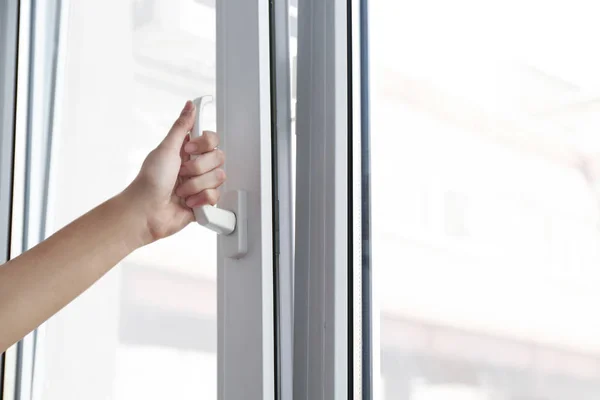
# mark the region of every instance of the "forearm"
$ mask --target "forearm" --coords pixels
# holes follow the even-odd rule
[[[136,203],[124,192],[99,206],[67,226],[34,248],[0,267],[0,353],[39,325],[66,305],[90,286],[130,253],[150,241],[143,213],[135,208]]]

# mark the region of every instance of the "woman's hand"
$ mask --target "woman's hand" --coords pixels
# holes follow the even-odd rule
[[[193,102],[189,100],[162,143],[147,156],[137,177],[123,194],[140,207],[148,229],[144,238],[145,244],[172,235],[194,221],[193,208],[204,205],[215,205],[219,199],[218,187],[222,185],[226,178],[225,173],[220,167],[224,164],[224,153],[216,148],[218,144],[218,136],[213,132],[205,131],[200,137],[190,140],[188,134],[194,125],[196,110]],[[192,159],[191,155],[197,158]]]
[[[183,111],[161,144],[148,155],[137,177],[126,190],[85,214],[30,250],[0,267],[0,353],[66,305],[85,290],[125,257],[139,247],[179,231],[194,219],[192,208],[197,206],[217,203],[219,196],[217,189],[226,178],[221,167],[224,161],[223,153],[216,149],[218,139],[215,133],[205,132],[201,137],[190,141],[187,135],[194,125],[195,111],[192,102],[187,102]],[[189,155],[197,155],[197,159],[191,160]]]

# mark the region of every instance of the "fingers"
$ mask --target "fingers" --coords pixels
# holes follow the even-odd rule
[[[220,197],[220,193],[218,189],[206,189],[206,190],[191,196],[187,198],[185,202],[188,207],[193,208],[205,205],[216,205]]]
[[[204,131],[202,135],[196,138],[192,138],[184,147],[185,152],[191,155],[198,155],[214,150],[219,144],[219,138],[215,132],[209,131]]]
[[[187,206],[193,208],[204,205],[214,205],[218,202],[220,194],[217,188],[222,185],[226,178],[225,172],[220,168],[223,164],[225,160],[224,152],[216,148],[219,144],[219,139],[215,132],[209,131],[204,131],[202,136],[181,142],[183,146],[181,155],[182,159],[182,164],[179,172],[179,176],[184,179],[175,190],[175,194],[181,198],[186,198],[185,202]]]
[[[176,195],[182,198],[186,198],[190,196],[198,194],[203,191],[209,189],[217,189],[226,179],[225,171],[219,168],[216,168],[211,171],[201,175],[190,178],[179,185],[175,191]]]
[[[200,155],[198,155],[196,159],[190,160],[183,163],[180,170],[179,175],[183,177],[189,177],[204,174],[222,166],[225,160],[225,156],[223,151],[217,149]]]
[[[174,149],[180,150],[189,131],[193,128],[196,114],[196,109],[192,101],[187,101],[180,115],[173,125],[171,129],[161,144],[162,146]]]
[[[184,139],[183,144],[180,148],[180,156],[182,160],[182,162],[184,162],[190,159],[190,158],[189,154],[184,151],[184,147],[190,140],[190,134],[186,135]]]

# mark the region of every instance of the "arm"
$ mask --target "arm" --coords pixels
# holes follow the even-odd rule
[[[217,189],[225,179],[224,172],[219,168],[223,162],[223,152],[214,149],[218,145],[216,134],[208,132],[188,144],[188,132],[193,126],[195,111],[192,103],[188,101],[182,113],[162,143],[148,155],[137,178],[122,192],[73,222],[40,244],[0,267],[0,353],[50,317],[79,295],[135,249],[177,232],[195,219],[190,207],[217,203],[219,194]],[[199,154],[198,158],[190,160],[189,154]]]

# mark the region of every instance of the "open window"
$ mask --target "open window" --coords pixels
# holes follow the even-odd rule
[[[225,168],[228,179],[221,192],[244,191],[247,197],[247,253],[241,258],[227,258],[221,237],[195,224],[175,237],[137,251],[28,337],[9,350],[14,378],[4,389],[5,400],[106,399],[242,399],[275,399],[291,387],[291,310],[291,267],[291,196],[277,180],[289,179],[290,113],[287,20],[273,17],[277,13],[287,16],[287,8],[262,1],[149,0],[88,2],[30,1],[14,2],[14,18],[20,14],[19,91],[16,114],[24,123],[6,132],[16,132],[14,163],[4,141],[13,136],[2,134],[2,189],[8,184],[3,174],[18,164],[23,171],[15,180],[13,199],[20,205],[9,210],[2,190],[0,217],[10,216],[22,230],[11,235],[20,238],[17,255],[125,187],[137,172],[145,155],[161,140],[186,99],[215,95],[216,112],[213,116],[227,159]]]

